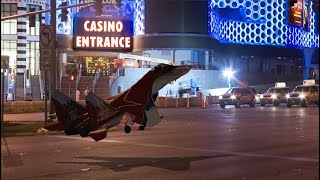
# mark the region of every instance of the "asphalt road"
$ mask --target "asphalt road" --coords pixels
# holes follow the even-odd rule
[[[307,180],[319,179],[319,108],[315,106],[306,108],[296,107],[288,108],[282,105],[276,108],[271,106],[250,108],[249,106],[244,106],[239,109],[233,108],[222,109],[214,105],[206,109],[194,108],[190,109],[182,108],[159,109],[160,114],[165,116],[159,125],[138,132],[138,126],[134,126],[133,131],[129,134],[123,133],[123,125],[118,126],[117,130],[108,133],[107,139],[97,142],[89,138],[82,138],[78,136],[52,135],[21,136],[11,137],[2,137],[1,146],[1,179],[103,179],[112,180],[116,179],[147,180],[213,179],[250,180],[263,179],[282,180],[287,179],[296,180],[300,179]]]

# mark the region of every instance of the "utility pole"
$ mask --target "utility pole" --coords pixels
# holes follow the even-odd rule
[[[56,89],[57,81],[57,65],[56,46],[56,0],[50,0],[50,4],[51,8],[50,15],[51,15],[50,24],[52,27],[52,33],[53,45],[52,49],[51,68],[51,75],[50,92],[50,96],[48,97],[51,97],[52,92]],[[54,109],[51,99],[50,101],[50,114],[52,114],[54,113]],[[50,116],[51,121],[52,120],[52,116]]]
[[[1,21],[3,21],[11,19],[16,19],[20,17],[24,17],[32,15],[44,13],[53,11],[52,10],[52,9],[48,10],[42,10],[31,12],[26,13],[22,14],[18,14],[10,16],[1,17]],[[55,10],[58,10],[70,8],[74,7],[83,6],[89,5],[95,3],[93,2],[86,2],[88,3],[83,3],[74,5],[59,7],[60,8],[55,8]]]
[[[4,93],[4,77],[5,73],[8,68],[9,62],[9,56],[1,56],[1,67],[0,69],[2,70],[1,75],[1,134],[3,131],[4,115],[4,98],[5,100]]]

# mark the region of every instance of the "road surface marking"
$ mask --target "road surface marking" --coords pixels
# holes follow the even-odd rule
[[[248,157],[249,157],[270,158],[297,161],[314,162],[319,162],[319,159],[308,158],[298,157],[294,157],[278,156],[262,154],[251,153],[237,152],[220,150],[201,148],[193,148],[174,146],[157,144],[147,143],[143,143],[127,141],[115,140],[108,139],[104,139],[98,142],[118,143],[121,144],[135,145],[149,147],[150,147],[171,148],[179,150],[192,151],[203,152],[228,154],[232,155]],[[69,136],[56,136],[56,137],[68,139],[80,140],[89,141],[93,142],[94,140],[90,138],[75,137]]]

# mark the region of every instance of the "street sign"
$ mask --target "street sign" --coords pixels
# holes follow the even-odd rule
[[[1,55],[1,69],[8,69],[9,67],[9,56],[3,55]]]
[[[46,47],[41,47],[40,52],[40,70],[50,70],[51,68],[51,62],[52,52],[51,54],[52,47],[48,47],[50,46]]]
[[[51,69],[52,51],[54,41],[53,40],[53,31],[51,26],[46,25],[42,25],[41,27],[40,34],[40,70],[49,70]]]
[[[53,42],[53,33],[52,33],[53,31],[51,26],[46,25],[42,25],[41,27],[40,36],[40,46],[52,46]]]

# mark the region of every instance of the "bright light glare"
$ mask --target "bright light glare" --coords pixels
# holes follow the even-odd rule
[[[301,98],[305,98],[305,95],[304,94],[300,94],[299,97]]]
[[[236,96],[233,95],[229,98],[233,99],[236,99]]]
[[[277,96],[273,94],[272,97],[273,99],[277,98]]]
[[[227,69],[223,71],[223,75],[229,77],[233,77],[234,72],[230,69]]]

